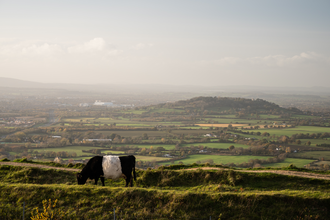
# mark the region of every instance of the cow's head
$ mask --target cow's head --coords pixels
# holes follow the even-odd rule
[[[83,174],[79,173],[77,173],[77,177],[78,185],[82,185],[86,183],[87,179]]]

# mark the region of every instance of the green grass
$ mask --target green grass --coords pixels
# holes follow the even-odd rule
[[[99,131],[99,133],[101,133],[105,135],[110,135],[114,133],[117,134],[121,135],[123,137],[139,137],[146,133],[149,137],[162,137],[167,135],[169,133],[165,131],[138,131],[140,130],[134,131],[125,131],[119,130],[121,131]]]
[[[330,160],[330,151],[307,151],[303,152],[300,152],[292,154],[296,157],[299,157],[315,159],[319,159],[324,158],[324,160]]]
[[[13,219],[21,219],[22,205],[25,201],[25,219],[30,219],[32,209],[38,207],[42,211],[42,200],[58,200],[58,205],[56,209],[64,212],[66,219],[112,219],[114,207],[117,218],[122,219],[179,219],[210,219],[218,219],[219,215],[223,219],[327,219],[330,200],[329,180],[310,179],[266,173],[242,173],[235,171],[206,171],[200,170],[188,171],[184,170],[176,171],[158,169],[158,170],[137,171],[137,181],[134,188],[124,188],[123,179],[114,181],[106,179],[106,187],[94,186],[90,180],[86,185],[78,186],[75,179],[75,172],[56,171],[51,169],[45,169],[5,166],[0,166],[0,218]]]
[[[305,115],[292,115],[291,118],[295,118],[306,119],[318,119],[321,117],[317,116]]]
[[[210,128],[211,126],[212,128],[211,124],[209,127],[204,126],[205,127],[199,126],[190,126],[180,127],[180,129],[199,129],[200,130],[204,129],[205,130]]]
[[[85,154],[92,154],[90,153],[85,153],[81,151],[83,150],[100,149],[101,149],[101,147],[83,146],[68,146],[64,147],[48,148],[36,148],[32,149],[35,150],[39,152],[40,153],[44,151],[49,151],[58,152],[65,151],[70,152],[74,152],[78,155],[77,156],[87,155]]]
[[[329,140],[327,139],[300,139],[303,145],[309,141],[311,142],[311,145],[309,146],[315,146],[317,144],[330,144],[330,138]]]
[[[214,125],[216,122],[220,124],[248,124],[255,125],[260,124],[264,124],[265,119],[254,119],[250,120],[248,119],[230,118],[211,118],[207,119],[207,118],[202,121],[203,122],[208,123],[208,121],[213,121]],[[271,121],[267,120],[268,123],[266,124],[270,124],[270,122]],[[202,124],[201,122],[195,123],[198,124]],[[210,124],[212,124],[211,122]]]
[[[239,144],[233,143],[225,143],[212,142],[208,143],[202,143],[184,144],[180,145],[183,147],[190,147],[191,145],[195,146],[199,146],[201,145],[205,147],[211,148],[222,149],[226,149],[230,147],[228,146],[234,145],[236,149],[237,148],[247,148],[250,146],[246,145]],[[140,148],[145,148],[149,149],[152,145],[153,149],[155,149],[158,147],[162,147],[166,149],[167,150],[171,150],[175,149],[175,144],[113,144],[113,146],[132,146]]]
[[[127,111],[122,111],[122,113],[131,114],[135,114],[139,115],[144,113],[147,111],[145,110],[125,110]]]
[[[133,147],[143,148],[150,149],[151,145],[155,151],[157,147],[162,147],[166,149],[167,150],[171,150],[175,148],[175,145],[171,144],[112,144],[115,146],[135,146]]]
[[[115,126],[121,126],[136,127],[154,127],[154,125],[148,124],[125,124],[119,123]]]
[[[267,156],[232,156],[212,155],[198,154],[196,155],[190,155],[185,158],[180,160],[174,161],[174,164],[179,164],[177,163],[182,162],[185,164],[190,164],[198,162],[196,161],[201,161],[201,162],[206,160],[211,159],[217,164],[226,164],[233,163],[235,164],[240,163],[247,162],[251,159],[266,159],[271,157]],[[170,162],[164,162],[159,164],[163,165],[168,165],[173,164]]]
[[[156,112],[160,113],[167,112],[184,112],[184,110],[178,109],[163,108],[159,108],[161,109],[153,109],[148,112],[150,113],[152,113]]]
[[[304,133],[304,134],[308,133],[310,134],[315,133],[319,133],[330,132],[330,127],[324,127],[306,126],[298,126],[294,128],[288,128],[276,129],[270,128],[272,129],[263,129],[251,130],[254,132],[262,132],[260,133],[267,132],[271,134],[269,135],[275,135],[280,136],[285,135],[290,136],[294,134]]]
[[[97,126],[100,124],[102,125],[107,124],[111,124],[116,123],[116,126],[130,126],[134,127],[135,124],[138,127],[143,127],[148,126],[153,127],[159,125],[165,125],[163,126],[172,125],[179,125],[183,123],[179,122],[176,121],[174,122],[169,121],[165,122],[140,122],[136,120],[132,120],[129,118],[118,117],[117,119],[109,118],[86,118],[80,117],[78,118],[68,118],[61,120],[64,122],[73,122],[80,123],[80,119],[84,125],[93,125]]]
[[[291,158],[287,158],[282,162],[276,163],[264,164],[261,166],[266,167],[286,167],[290,165],[291,164],[295,165],[297,167],[303,167],[308,164],[316,160],[303,159]]]
[[[126,153],[123,151],[108,150],[102,150],[101,152],[105,154],[113,155],[124,154]]]
[[[135,155],[137,161],[157,161],[166,160],[169,158],[161,157],[145,156]]]
[[[190,129],[184,130],[185,129],[179,130],[181,129],[174,130],[173,129],[171,133],[176,134],[193,135],[204,135],[213,131],[216,131],[208,128],[210,127],[205,127],[202,129],[196,129],[188,130]]]
[[[196,146],[203,145],[204,147],[207,146],[209,148],[223,149],[227,149],[232,145],[236,147],[234,148],[247,148],[251,146],[241,144],[233,143],[195,143],[193,144],[185,144],[181,145],[184,146],[188,147],[192,145]]]

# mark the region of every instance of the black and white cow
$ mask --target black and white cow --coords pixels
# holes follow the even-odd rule
[[[126,180],[126,188],[130,182],[132,188],[133,177],[132,179],[132,170],[134,175],[134,179],[136,182],[135,163],[135,158],[132,154],[128,156],[120,156],[122,157],[114,156],[96,156],[90,159],[86,165],[82,170],[77,176],[78,184],[81,185],[85,184],[88,178],[95,180],[95,185],[97,185],[98,179],[101,178],[102,185],[105,186],[104,181],[105,178],[110,179],[117,179],[123,176]]]

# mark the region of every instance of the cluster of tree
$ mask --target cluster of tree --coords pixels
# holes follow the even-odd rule
[[[23,156],[36,157],[40,158],[45,157],[61,157],[65,158],[72,157],[77,157],[77,155],[75,152],[59,151],[61,152],[45,151],[38,151],[38,149],[32,148],[32,146],[28,143],[24,145],[17,145],[1,144],[0,147],[0,156],[6,157],[10,157],[10,152],[14,152],[18,158]]]
[[[330,137],[330,133],[326,132],[324,133],[315,133],[310,134],[308,133],[304,134],[302,133],[298,134],[294,134],[289,138],[294,139],[319,139],[328,138]]]
[[[73,158],[77,157],[77,153],[73,152],[63,151],[56,152],[52,151],[43,151],[37,152],[39,151],[35,150],[29,155],[32,155],[38,158],[53,158],[57,157],[66,158]]]
[[[153,168],[157,168],[157,161],[153,160],[154,161],[137,161],[136,164],[136,168],[142,169]]]
[[[330,144],[323,143],[321,144],[316,144],[317,147],[325,147],[329,148],[330,146]]]
[[[88,150],[82,150],[82,152],[87,153],[95,154],[100,155],[101,153],[101,149],[92,149]]]
[[[23,129],[20,127],[0,127],[0,136],[8,134],[15,132],[17,132]]]
[[[243,147],[230,149],[231,154],[240,155],[276,155],[280,154],[284,152],[286,148],[282,146],[280,146],[273,144],[268,144],[264,145],[261,145],[251,146],[247,148],[241,148]]]

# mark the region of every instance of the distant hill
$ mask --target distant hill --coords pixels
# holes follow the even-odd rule
[[[10,78],[0,77],[0,87],[20,88],[47,88],[47,85],[42,83],[28,81],[16,79]]]
[[[225,112],[235,114],[239,112],[245,113],[268,113],[275,114],[294,113],[299,114],[303,113],[298,109],[294,108],[288,108],[290,109],[283,108],[276,104],[260,99],[231,98],[229,97],[196,97],[191,99],[179,101],[171,103],[161,104],[157,105],[158,108],[168,108],[181,109],[193,111],[208,111],[208,113],[214,113]]]
[[[321,95],[330,95],[330,88],[322,87],[276,87],[237,85],[208,86],[196,85],[177,85],[155,84],[114,84],[113,81],[103,81],[97,84],[85,84],[69,83],[64,80],[63,83],[42,83],[25,80],[16,79],[4,77],[0,77],[0,87],[13,88],[22,88],[45,89],[55,89],[81,91],[94,91],[125,92],[123,93],[132,92],[134,93],[139,92],[170,92],[191,93],[201,95],[206,95],[226,93],[234,93],[236,94],[241,93],[240,97],[245,97],[246,94],[250,97],[268,98],[270,94],[286,94]]]

